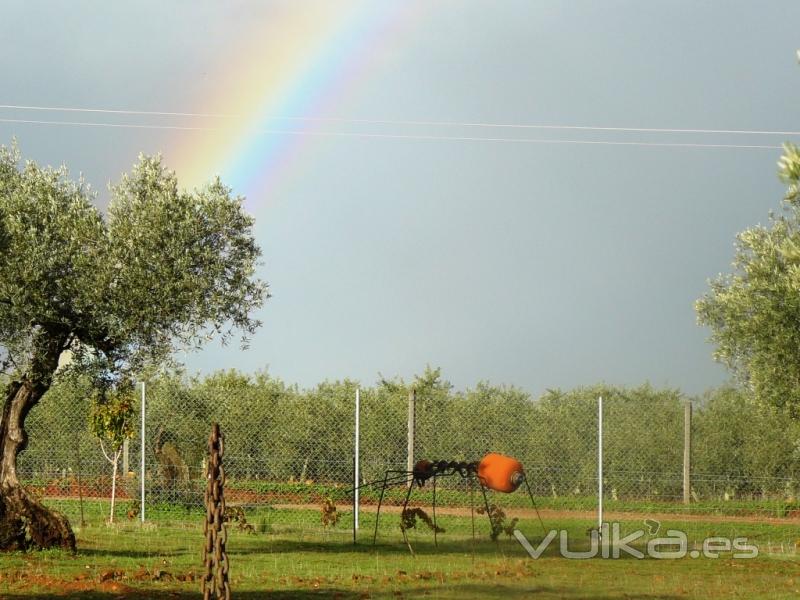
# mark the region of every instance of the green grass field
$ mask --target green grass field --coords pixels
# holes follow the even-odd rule
[[[531,559],[514,539],[503,534],[497,543],[490,541],[486,516],[476,515],[476,537],[473,543],[470,516],[440,515],[439,524],[446,529],[435,548],[431,531],[421,524],[409,534],[415,557],[402,541],[397,512],[382,516],[377,546],[371,544],[374,514],[363,512],[359,544],[352,545],[351,514],[344,513],[334,529],[320,526],[318,511],[251,509],[246,515],[257,531],[251,534],[230,526],[228,547],[234,598],[432,598],[457,599],[476,598],[796,598],[800,593],[800,565],[795,544],[800,534],[797,523],[701,521],[661,521],[661,530],[682,529],[692,546],[710,535],[745,537],[762,548],[759,558],[744,560],[731,557],[661,560],[647,558],[570,560],[560,557],[555,541],[540,559]],[[112,528],[102,523],[107,502],[87,502],[87,526],[76,526],[79,550],[76,556],[58,551],[0,555],[0,598],[158,598],[193,598],[199,596],[202,540],[201,514],[195,511],[153,512],[153,520],[143,526],[127,519]],[[587,549],[591,519],[553,517],[545,510],[545,527],[568,530],[572,549]],[[525,518],[517,525],[535,545],[544,536],[537,520]],[[641,514],[623,522],[623,533],[643,527]],[[71,517],[76,516],[74,504],[62,504]]]

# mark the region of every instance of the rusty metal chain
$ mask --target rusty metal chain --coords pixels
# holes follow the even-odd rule
[[[219,423],[213,423],[208,442],[209,459],[206,470],[207,484],[205,494],[206,517],[204,523],[205,542],[203,556],[205,572],[202,583],[203,600],[219,599],[230,600],[231,594],[228,577],[229,565],[225,547],[227,539],[227,530],[225,524],[225,511],[224,490],[225,476],[222,460],[224,452],[224,437],[220,432]]]

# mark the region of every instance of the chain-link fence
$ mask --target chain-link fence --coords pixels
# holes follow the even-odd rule
[[[455,392],[432,371],[410,383],[387,381],[360,390],[360,484],[383,478],[387,469],[405,470],[408,464],[410,395],[413,389],[413,459],[476,461],[489,452],[504,453],[522,460],[539,508],[591,516],[598,506],[598,398],[603,396],[603,471],[604,503],[607,511],[765,516],[791,518],[800,515],[797,496],[800,486],[800,427],[789,418],[756,405],[736,389],[721,389],[692,401],[692,418],[687,432],[687,400],[678,391],[601,386],[548,392],[536,400],[520,389],[482,384],[464,392]],[[355,381],[324,383],[311,390],[302,390],[264,374],[249,376],[227,371],[201,379],[163,377],[145,383],[144,472],[141,468],[142,435],[137,418],[137,432],[121,453],[116,519],[153,519],[193,522],[202,504],[207,439],[211,422],[219,422],[226,439],[227,504],[259,511],[272,527],[282,523],[319,525],[321,505],[330,499],[347,518],[354,483]],[[112,471],[89,427],[90,393],[76,384],[54,386],[27,420],[31,443],[20,457],[20,471],[29,490],[68,513],[72,519],[106,516]],[[464,481],[456,476],[439,481],[439,504],[466,508],[473,500]],[[530,506],[526,493],[498,496],[497,503],[510,507]],[[373,510],[380,488],[364,487],[360,498],[365,511]],[[387,504],[401,504],[406,490],[400,485],[385,495]],[[415,491],[413,502],[430,503],[430,490]],[[145,504],[139,503],[143,481]]]

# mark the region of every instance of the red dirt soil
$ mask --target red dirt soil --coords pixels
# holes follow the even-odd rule
[[[786,517],[772,517],[755,514],[745,515],[729,515],[676,512],[605,512],[606,520],[623,521],[634,521],[646,518],[664,521],[684,521],[718,523],[727,522],[779,524],[800,526],[800,511],[790,511]],[[263,493],[246,490],[229,489],[225,491],[226,502],[231,505],[263,504],[278,509],[320,511],[322,500],[321,496],[319,504],[303,502],[300,495],[267,493]],[[28,489],[43,494],[45,499],[70,500],[79,500],[77,484],[72,483],[67,487],[52,484],[45,487],[29,486]],[[593,520],[598,516],[595,511],[540,509],[541,518],[558,519],[580,519]],[[470,516],[470,509],[466,507],[437,506],[437,513],[444,515],[459,516]],[[93,499],[110,499],[110,492],[83,485],[83,497]],[[536,512],[532,509],[520,508],[511,508],[506,511],[522,518],[536,518]],[[383,512],[400,514],[401,506],[385,504],[381,507]],[[364,512],[376,512],[376,504],[362,504],[360,510]],[[130,496],[124,490],[117,488],[117,500],[129,500]],[[352,510],[352,504],[338,504],[336,509],[342,512]],[[413,502],[410,506],[425,506]]]

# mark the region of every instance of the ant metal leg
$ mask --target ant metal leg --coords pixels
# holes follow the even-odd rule
[[[496,542],[495,529],[495,525],[489,506],[488,499],[486,493],[486,489],[482,482],[480,482],[480,485],[484,501],[485,508],[487,516],[490,522],[491,535]]]
[[[535,502],[533,493],[528,480],[527,475],[524,479],[528,493],[543,531],[545,538],[548,535],[540,514],[537,506]]]
[[[388,486],[389,474],[392,473],[397,473],[404,474],[408,477],[409,473],[405,471],[391,470],[386,470],[384,478],[382,484],[376,515],[376,520],[374,533],[373,540],[373,545],[375,545],[377,537],[380,513],[385,491]]]
[[[435,547],[439,548],[438,547],[437,533],[438,529],[436,519],[436,476],[434,475],[432,479],[433,501],[432,505],[433,509],[433,523],[434,537]]]
[[[412,491],[414,486],[412,481],[408,488],[408,489],[401,513],[401,529],[405,543],[406,543],[413,557],[414,552],[409,542],[404,524],[404,518],[406,513],[407,507],[410,497]]]
[[[378,507],[377,505],[376,519],[373,540],[373,546],[376,542],[379,522],[380,513],[382,502],[386,488],[386,483],[388,476],[389,471],[386,471],[380,493]]]
[[[473,559],[474,557],[475,533],[475,527],[474,504],[474,490],[473,479],[471,478],[469,480],[470,501],[471,515],[472,537],[472,541]]]

